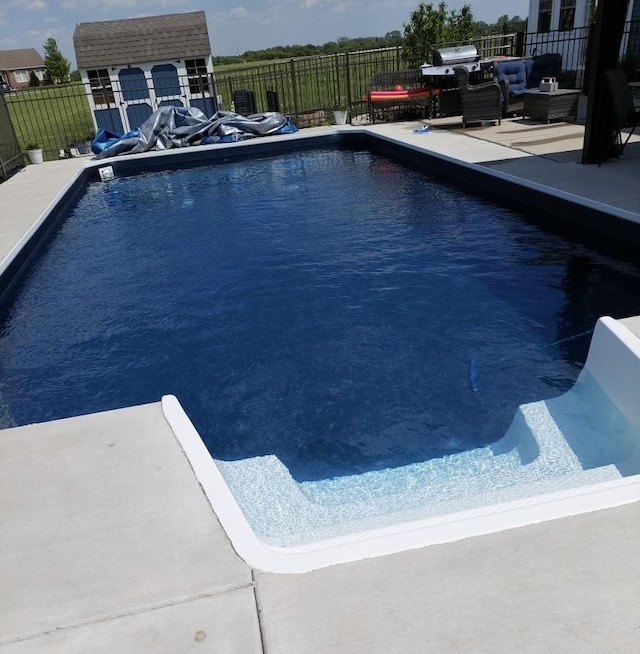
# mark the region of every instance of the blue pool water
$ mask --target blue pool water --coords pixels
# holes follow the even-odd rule
[[[327,149],[194,169],[142,175],[92,185],[0,312],[0,417],[6,427],[159,400],[163,394],[176,394],[215,459],[228,460],[275,454],[300,482],[403,466],[493,443],[503,436],[520,404],[558,395],[573,385],[587,352],[591,329],[599,315],[626,316],[640,313],[640,269],[548,232],[518,214],[368,151]]]

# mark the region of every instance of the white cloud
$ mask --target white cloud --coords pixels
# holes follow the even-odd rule
[[[349,1],[337,0],[298,0],[298,7],[304,9],[321,9],[329,12],[342,14],[346,13],[352,9],[353,3]]]
[[[233,19],[240,20],[246,18],[249,14],[246,8],[242,6],[238,6],[233,8],[229,10],[228,15]]]
[[[336,2],[332,10],[335,14],[336,13],[340,14],[349,12],[352,8],[352,2]]]
[[[134,8],[142,10],[145,8],[153,9],[157,7],[174,7],[181,5],[187,4],[190,0],[63,0],[62,7],[69,10],[78,9],[96,8],[102,11],[117,8]],[[156,15],[158,11],[153,11],[151,15]],[[140,15],[147,15],[145,12]],[[37,2],[43,0],[33,0]]]
[[[35,41],[42,44],[49,38],[54,38],[57,42],[63,35],[62,30],[54,28],[48,28],[43,30],[29,30],[25,33],[30,37],[30,40]]]
[[[29,11],[31,10],[36,11],[40,11],[46,9],[48,4],[45,0],[9,0],[8,7],[19,7],[20,9]]]

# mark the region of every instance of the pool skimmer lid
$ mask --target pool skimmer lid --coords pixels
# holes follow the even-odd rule
[[[101,181],[108,181],[114,179],[115,175],[112,166],[106,166],[98,169]]]

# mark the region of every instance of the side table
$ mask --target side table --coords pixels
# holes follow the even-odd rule
[[[577,117],[578,102],[580,95],[580,90],[572,89],[560,89],[555,91],[543,92],[535,89],[525,91],[524,98],[523,118],[528,117],[543,120],[547,123],[554,119],[570,117],[575,121]]]

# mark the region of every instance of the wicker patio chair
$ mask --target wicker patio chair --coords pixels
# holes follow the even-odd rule
[[[635,108],[632,94],[624,70],[620,67],[602,71],[613,109],[613,122],[612,136],[599,166],[604,162],[615,147],[617,156],[622,155],[624,148],[637,127],[640,126],[640,109]],[[625,140],[622,139],[622,129],[631,128]]]
[[[494,81],[473,85],[469,85],[469,74],[465,67],[455,66],[454,71],[462,102],[462,113],[463,129],[469,123],[496,121],[500,125],[502,116],[501,105],[501,92],[499,84]]]

